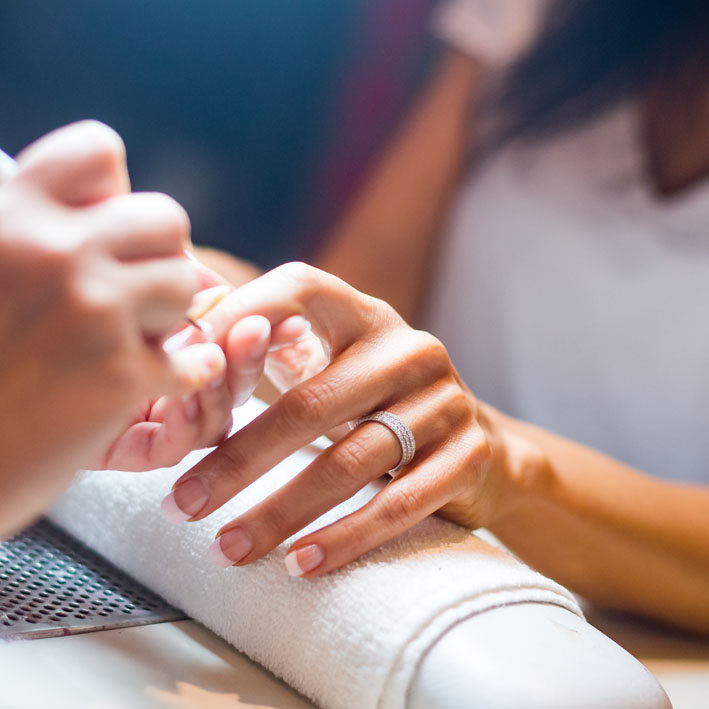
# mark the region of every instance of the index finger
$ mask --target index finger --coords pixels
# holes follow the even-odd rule
[[[331,356],[337,356],[372,327],[383,323],[387,312],[393,318],[393,311],[382,308],[381,301],[359,292],[337,277],[303,263],[290,263],[279,267],[236,289],[226,296],[200,320],[213,335],[212,340],[222,344],[231,326],[237,321],[249,315],[261,315],[267,318],[273,327],[290,316],[301,315],[310,321],[314,331],[327,345]]]

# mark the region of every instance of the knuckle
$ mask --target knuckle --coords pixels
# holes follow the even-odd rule
[[[311,284],[317,277],[318,269],[303,262],[297,261],[293,261],[282,265],[274,269],[273,273],[281,277],[299,284]]]
[[[348,490],[358,490],[364,483],[363,472],[367,470],[370,459],[370,454],[366,447],[356,439],[352,439],[328,449],[329,454],[326,458],[324,470],[328,486]]]
[[[321,422],[327,421],[330,408],[330,403],[333,399],[333,392],[331,386],[325,381],[316,382],[310,381],[303,385],[297,386],[283,394],[280,401],[280,417],[282,421],[289,430],[301,430],[305,427]]]
[[[408,330],[412,330],[409,326],[398,312],[386,301],[380,298],[360,293],[361,296],[367,304],[370,310],[373,324],[382,329],[388,329],[404,327]]]
[[[260,523],[263,527],[263,533],[259,535],[261,546],[265,546],[269,549],[274,547],[281,541],[296,531],[293,519],[291,517],[289,508],[283,505],[277,504],[270,504],[262,512],[260,516]]]
[[[452,364],[447,351],[442,342],[428,332],[417,330],[410,330],[404,345],[405,352],[398,365],[403,365],[412,382],[435,381],[449,375],[452,370]]]
[[[469,397],[460,387],[456,382],[448,382],[444,394],[442,412],[439,418],[446,429],[450,429],[464,421],[474,419],[474,409]]]
[[[493,453],[493,447],[489,438],[480,424],[475,419],[468,427],[463,439],[464,463],[467,467],[474,468],[479,468],[487,463],[492,459]]]
[[[354,556],[361,554],[369,550],[372,545],[372,529],[371,525],[363,524],[361,519],[356,516],[352,518],[345,518],[337,524],[339,534],[343,539],[347,539],[349,548]]]
[[[420,356],[433,364],[442,372],[447,373],[450,369],[451,364],[448,352],[443,343],[431,333],[419,330],[415,332],[417,350],[420,354]]]
[[[413,491],[402,485],[392,485],[389,489],[386,503],[381,510],[386,525],[396,528],[407,528],[419,520],[419,513],[421,505],[417,494]]]
[[[238,444],[237,439],[232,439],[224,442],[210,457],[210,462],[218,477],[225,481],[234,485],[241,489],[241,485],[244,479],[249,461],[243,450]]]
[[[319,298],[324,290],[324,275],[322,271],[306,263],[295,261],[281,265],[272,272],[277,279],[284,281],[289,290],[295,291],[299,300],[304,303],[308,303]]]
[[[168,195],[156,192],[144,194],[143,198],[148,201],[151,212],[159,218],[162,233],[173,251],[178,252],[183,248],[189,237],[191,226],[189,217],[185,209],[178,202]]]

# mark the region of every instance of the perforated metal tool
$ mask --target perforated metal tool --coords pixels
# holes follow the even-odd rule
[[[184,614],[119,570],[48,521],[44,520],[0,546],[0,638],[41,638],[184,619]]]

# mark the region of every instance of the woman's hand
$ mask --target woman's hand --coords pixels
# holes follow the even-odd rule
[[[261,381],[268,352],[278,350],[289,351],[310,332],[310,325],[301,317],[292,317],[272,328],[269,320],[257,314],[237,320],[219,339],[219,344],[211,342],[212,328],[204,321],[201,328],[191,326],[183,328],[164,343],[164,349],[178,357],[189,356],[191,350],[201,349],[202,366],[192,368],[194,393],[181,396],[169,395],[147,402],[137,410],[130,424],[96,462],[88,466],[94,469],[117,469],[127,471],[143,471],[172,466],[193,450],[214,446],[224,439],[232,427],[232,410],[247,401]],[[233,287],[217,273],[200,262],[194,261],[205,289],[196,294],[187,315],[192,323],[233,291]]]
[[[77,467],[100,454],[129,422],[140,402],[168,393],[182,394],[194,390],[194,371],[207,366],[217,346],[167,354],[162,347],[163,340],[177,327],[200,284],[194,268],[182,254],[189,241],[189,222],[184,210],[166,195],[130,194],[124,147],[116,133],[96,122],[83,122],[52,133],[18,156],[18,172],[0,186],[0,282],[3,286],[0,307],[0,447],[4,453],[0,465],[0,532],[10,530],[41,510],[64,487]]]
[[[260,313],[274,326],[297,314],[311,322],[314,334],[269,355],[267,367],[286,391],[266,412],[222,444],[179,480],[163,505],[175,521],[204,518],[296,450],[337,426],[345,433],[287,485],[220,530],[211,555],[221,565],[252,563],[314,520],[396,466],[403,455],[398,439],[385,426],[372,422],[353,429],[343,427],[372,412],[385,409],[402,419],[414,433],[417,451],[413,460],[363,508],[335,523],[299,540],[287,556],[288,571],[300,575],[315,575],[335,569],[406,530],[435,511],[470,527],[486,524],[497,511],[504,485],[505,447],[474,397],[461,382],[443,346],[432,335],[411,329],[386,303],[362,294],[335,277],[302,264],[287,264],[236,290],[203,318],[216,333],[226,332],[233,321]]]

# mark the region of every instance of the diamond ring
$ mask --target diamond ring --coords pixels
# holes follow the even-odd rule
[[[376,422],[381,424],[388,428],[397,438],[400,444],[402,452],[401,458],[399,462],[395,467],[388,471],[389,475],[394,475],[402,468],[410,463],[415,455],[416,445],[414,436],[410,428],[397,416],[387,411],[379,411],[358,419],[355,424],[355,428],[367,422]]]

